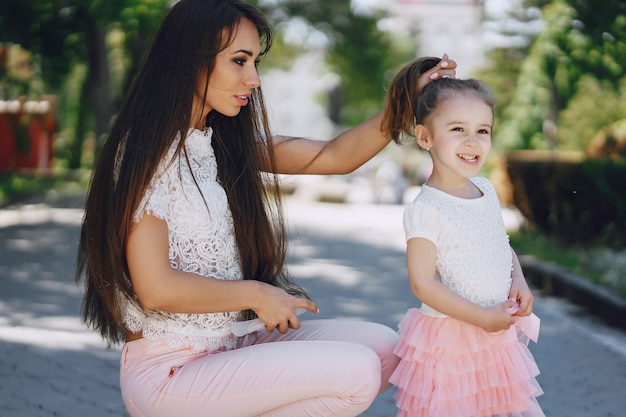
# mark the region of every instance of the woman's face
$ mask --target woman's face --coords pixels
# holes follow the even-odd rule
[[[209,78],[206,98],[203,102],[206,83],[207,72],[200,71],[197,81],[193,104],[194,114],[199,119],[195,127],[201,130],[204,126],[204,118],[212,109],[226,116],[234,117],[239,114],[241,107],[247,105],[253,89],[259,87],[261,83],[256,67],[257,60],[260,54],[260,41],[257,29],[249,20],[243,18],[235,30],[231,44],[216,56],[215,66]]]

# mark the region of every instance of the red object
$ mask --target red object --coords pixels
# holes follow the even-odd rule
[[[11,171],[15,169],[15,155],[16,151],[15,146],[15,141],[12,127],[9,118],[15,116],[11,114],[0,113],[0,171]]]
[[[0,112],[0,172],[8,172],[22,170],[33,170],[46,171],[50,168],[53,157],[53,142],[56,132],[56,125],[53,111],[42,113],[25,113],[22,108],[19,112],[15,113]],[[17,129],[25,129],[26,136],[28,141],[27,151],[21,151],[17,145]]]

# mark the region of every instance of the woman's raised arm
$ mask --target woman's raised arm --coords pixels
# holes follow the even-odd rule
[[[381,132],[382,112],[376,115],[362,123],[350,129],[329,141],[317,140],[298,137],[274,136],[274,151],[277,167],[277,173],[286,174],[345,174],[353,171],[369,160],[379,152],[392,140]],[[440,63],[420,78],[421,89],[430,81],[443,77],[454,77],[456,73],[456,62],[449,59],[445,53]]]

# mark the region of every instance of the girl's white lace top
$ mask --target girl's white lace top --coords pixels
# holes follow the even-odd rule
[[[218,279],[231,280],[242,279],[234,235],[234,227],[225,192],[217,179],[217,164],[211,143],[211,131],[205,132],[190,128],[185,147],[189,162],[183,153],[172,160],[177,145],[176,141],[162,161],[135,214],[134,221],[138,222],[146,213],[155,216],[167,222],[169,237],[169,260],[172,268]],[[236,347],[236,338],[230,330],[231,323],[237,319],[239,312],[231,312],[207,314],[187,314],[160,312],[150,312],[146,314],[127,300],[122,305],[124,323],[131,332],[143,331],[143,337],[150,339],[162,339],[172,347],[187,346],[196,351],[212,351],[222,349],[232,349]]]
[[[503,220],[500,205],[494,188],[486,178],[478,177],[470,179],[481,191],[483,195],[476,199],[465,199],[454,196],[432,187],[424,185],[415,200],[406,207],[404,214],[404,227],[407,241],[412,238],[419,237],[432,241],[437,247],[436,271],[441,282],[456,293],[473,302],[485,307],[489,307],[507,300],[511,284],[512,253]],[[421,310],[428,315],[445,316],[422,302]]]

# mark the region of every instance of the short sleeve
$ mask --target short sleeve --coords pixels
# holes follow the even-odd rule
[[[438,211],[430,205],[418,201],[414,201],[405,208],[403,219],[404,230],[407,241],[412,238],[424,238],[430,240],[436,245],[439,239],[441,228],[440,216]]]
[[[144,215],[149,214],[161,219],[165,220],[167,212],[167,200],[168,198],[167,187],[161,177],[158,179],[153,179],[150,185],[147,189],[134,215],[134,222],[138,222],[142,219]]]
[[[181,175],[178,169],[178,164],[166,162],[171,158],[172,150],[162,161],[147,188],[134,215],[134,222],[138,222],[147,214],[151,215],[163,220],[168,221],[175,209],[172,206],[176,196],[182,188]]]

